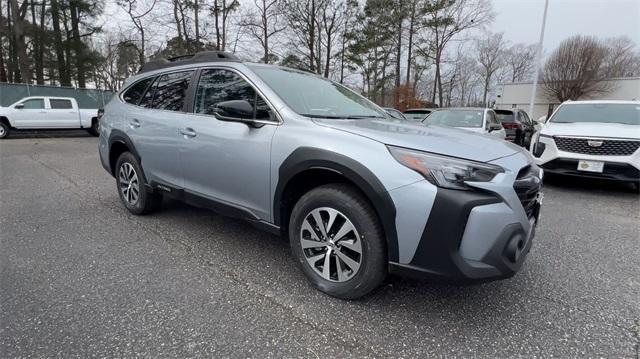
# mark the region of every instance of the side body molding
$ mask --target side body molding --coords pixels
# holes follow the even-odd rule
[[[373,205],[380,220],[386,236],[389,260],[398,261],[398,242],[395,222],[396,210],[392,199],[387,190],[376,176],[365,166],[349,157],[331,151],[309,147],[300,147],[294,151],[284,160],[279,168],[278,182],[274,193],[273,212],[274,224],[283,228],[280,208],[286,187],[292,178],[306,170],[321,169],[332,171],[343,176],[356,185],[365,195]],[[288,223],[284,223],[285,228]]]

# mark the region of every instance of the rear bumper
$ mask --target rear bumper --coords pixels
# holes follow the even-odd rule
[[[512,277],[521,268],[532,245],[540,212],[540,204],[536,197],[527,214],[522,204],[515,206],[506,205],[512,198],[506,200],[499,194],[482,191],[464,191],[439,189],[428,220],[412,259],[409,263],[391,262],[389,268],[390,273],[417,278],[440,279],[458,282],[484,282]],[[538,180],[529,191],[537,196],[541,186]],[[519,200],[514,190],[515,200]]]

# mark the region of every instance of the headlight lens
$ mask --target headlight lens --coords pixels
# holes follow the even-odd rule
[[[387,146],[392,155],[397,161],[423,175],[428,181],[437,186],[451,189],[468,190],[469,188],[464,182],[489,182],[499,173],[505,172],[503,168],[495,165],[477,162],[440,155],[391,146]]]

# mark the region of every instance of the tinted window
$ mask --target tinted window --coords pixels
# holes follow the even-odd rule
[[[247,116],[262,120],[268,120],[272,119],[271,111],[265,101],[257,93],[250,84],[245,81],[242,77],[232,71],[216,69],[202,70],[196,93],[194,110],[196,113],[212,115],[216,112],[222,112],[217,108],[219,103],[227,101],[243,100],[249,102],[253,109],[253,114]],[[244,117],[248,115],[230,114],[225,114],[234,117]]]
[[[137,82],[133,85],[124,93],[123,98],[125,102],[137,105],[145,92],[153,80],[153,78],[147,78]]]
[[[45,108],[44,103],[44,99],[31,99],[29,100],[24,101],[20,104],[22,104],[24,109],[43,109]]]
[[[592,104],[572,104],[562,105],[550,119],[551,122],[560,123],[586,122],[597,123],[617,123],[633,125],[640,125],[640,104],[616,104],[612,103],[606,104],[600,103]]]
[[[70,109],[72,108],[72,104],[70,100],[58,99],[49,99],[50,105],[52,109]]]
[[[186,96],[187,89],[189,85],[189,81],[193,72],[191,71],[184,72],[180,72],[167,74],[160,76],[154,88],[152,108],[173,111],[182,111]]]
[[[426,123],[432,125],[437,125],[455,127],[482,127],[483,121],[483,110],[439,110],[431,113],[424,121]]]
[[[514,116],[514,112],[510,111],[496,111],[496,113],[497,117],[500,122],[514,122],[515,120]]]
[[[146,91],[140,100],[139,104],[140,106],[150,108],[152,104],[153,98],[155,91],[156,86],[159,78],[155,78],[154,80],[153,78],[153,84],[149,85]]]
[[[284,101],[289,107],[299,114],[310,117],[349,118],[368,118],[372,117],[387,118],[386,113],[376,105],[363,97],[343,86],[318,76],[296,70],[274,67],[252,66],[253,71],[261,77]]]

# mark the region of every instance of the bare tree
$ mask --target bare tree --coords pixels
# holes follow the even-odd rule
[[[297,52],[304,56],[308,62],[308,67],[311,72],[320,72],[321,57],[319,53],[318,39],[320,38],[320,16],[323,5],[326,0],[283,0],[280,4],[280,9],[285,16],[289,27],[294,38],[291,43]],[[302,44],[297,46],[296,44]]]
[[[505,50],[505,60],[510,72],[510,82],[520,82],[528,80],[533,76],[533,72],[536,56],[536,46],[534,45],[516,44]]]
[[[323,4],[320,17],[321,21],[321,29],[323,30],[324,40],[320,40],[319,43],[324,46],[325,60],[323,77],[327,78],[329,77],[331,60],[335,55],[335,51],[333,47],[334,43],[339,32],[345,17],[344,15],[345,11],[345,2],[333,0],[329,0]]]
[[[15,46],[18,58],[18,63],[22,80],[26,83],[31,83],[31,78],[30,59],[27,55],[27,51],[25,39],[24,18],[25,18],[28,1],[25,0],[21,6],[18,6],[18,0],[9,0],[11,13],[13,20],[13,34]]]
[[[610,88],[608,83],[603,81],[606,77],[605,67],[607,56],[607,47],[600,41],[594,37],[577,35],[564,40],[552,53],[545,64],[542,77],[542,86],[549,95],[561,102],[568,100],[574,100],[608,92]]]
[[[635,43],[629,38],[625,36],[609,39],[608,38],[605,42],[607,49],[607,57],[605,61],[605,73],[608,78],[640,76],[640,53],[635,51]]]
[[[426,27],[429,31],[423,35],[428,46],[428,50],[422,52],[429,55],[433,60],[435,67],[435,80],[433,85],[432,102],[436,101],[436,92],[438,95],[438,102],[442,107],[443,101],[443,91],[441,77],[441,66],[443,59],[443,55],[448,44],[458,35],[470,29],[483,26],[494,19],[490,1],[486,0],[436,0],[429,2],[426,6],[426,13],[424,19]]]
[[[269,63],[271,58],[270,47],[272,45],[270,40],[277,34],[286,29],[286,26],[281,21],[278,3],[282,0],[254,0],[256,11],[250,13],[248,17],[242,23],[247,29],[250,36],[259,42],[263,52],[262,62]]]
[[[211,12],[214,17],[215,30],[216,36],[216,49],[223,51],[226,49],[226,45],[228,25],[228,18],[230,13],[238,9],[240,5],[239,0],[214,0],[213,5],[211,8]]]
[[[142,19],[152,11],[156,4],[158,0],[152,0],[150,5],[147,6],[146,9],[141,10],[137,9],[140,3],[140,0],[117,0],[118,5],[124,9],[127,13],[138,32],[140,37],[139,56],[139,60],[141,65],[145,64],[146,59],[145,48],[145,27],[142,22]]]
[[[487,105],[487,96],[494,77],[499,69],[504,66],[503,54],[505,45],[505,41],[502,33],[495,34],[488,32],[483,38],[476,41],[476,46],[477,59],[479,64],[480,74],[479,74],[483,81],[483,104]]]

